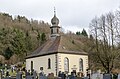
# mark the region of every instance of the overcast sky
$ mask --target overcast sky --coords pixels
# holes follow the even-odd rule
[[[107,13],[111,11],[115,11],[120,5],[120,0],[0,0],[0,12],[4,12],[9,13],[9,14],[14,16],[16,15],[20,15],[25,16],[30,19],[31,18],[39,20],[44,20],[46,22],[50,23],[53,16],[54,5],[56,8],[56,12],[58,19],[59,17],[60,22],[60,26],[62,26],[65,30],[69,30],[74,32],[79,31],[84,28],[87,30],[88,30],[90,21],[96,16],[101,16],[99,15]]]

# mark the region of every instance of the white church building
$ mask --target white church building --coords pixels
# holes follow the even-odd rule
[[[78,73],[76,72],[80,72],[83,73],[86,77],[86,71],[88,67],[88,54],[85,52],[77,50],[75,50],[80,48],[76,46],[72,43],[73,42],[67,41],[67,39],[65,35],[60,35],[60,28],[62,28],[58,26],[59,24],[59,20],[56,16],[55,10],[54,12],[54,16],[51,20],[52,26],[50,27],[51,31],[51,36],[49,40],[44,44],[36,49],[32,54],[27,56],[26,59],[26,68],[27,70],[31,70],[33,69],[38,73],[40,73],[42,70],[47,76],[50,73],[54,73],[55,76],[58,76],[58,72],[60,71],[63,72],[67,72],[69,74],[74,71],[74,72]],[[72,49],[72,47],[76,47],[76,49]],[[68,42],[65,42],[66,41]]]

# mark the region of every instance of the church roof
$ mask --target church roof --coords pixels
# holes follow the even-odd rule
[[[56,38],[52,38],[50,39],[44,44],[38,48],[31,54],[26,57],[26,58],[30,58],[42,56],[47,55],[58,53],[72,54],[87,55],[87,53],[83,51],[77,46],[73,43],[72,42],[69,38],[65,38],[67,37],[63,35],[64,36],[57,36]]]

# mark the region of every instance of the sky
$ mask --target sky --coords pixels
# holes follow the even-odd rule
[[[32,18],[36,20],[42,20],[46,22],[51,23],[51,18],[53,17],[54,11],[54,6],[56,9],[56,14],[60,21],[59,27],[60,26],[66,30],[67,32],[68,30],[73,32],[80,31],[84,28],[85,29],[88,31],[89,29],[89,24],[94,17],[97,16],[99,17],[100,15],[105,14],[111,11],[112,12],[116,10],[120,7],[120,0],[0,0],[0,12],[10,13],[8,14],[15,16],[19,15],[24,16],[25,16],[30,19]]]

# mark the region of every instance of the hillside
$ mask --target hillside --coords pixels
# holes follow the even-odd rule
[[[6,60],[10,60],[11,57],[15,55],[16,58],[16,56],[20,57],[16,60],[20,61],[25,59],[24,58],[28,53],[33,51],[34,50],[48,39],[48,35],[50,34],[50,24],[43,22],[45,21],[32,20],[34,19],[29,20],[24,16],[19,16],[19,14],[16,18],[12,19],[14,18],[10,15],[5,13],[0,13],[0,54],[5,57]],[[10,61],[8,62],[11,63],[16,63],[17,61],[16,62]],[[2,58],[0,61],[3,62]]]
[[[29,54],[31,53],[40,46],[44,43],[49,39],[50,31],[50,24],[43,22],[45,21],[32,20],[34,19],[29,20],[24,16],[19,16],[19,14],[16,18],[12,19],[14,18],[10,15],[5,13],[0,13],[0,50],[1,60],[0,58],[1,63],[5,63],[12,64],[17,63],[19,61],[24,61],[25,57]],[[82,50],[87,51],[83,48],[85,48],[84,42],[85,41],[86,37],[77,35],[75,34],[67,33],[69,34],[64,34],[66,38],[66,39],[62,40],[65,42],[68,42],[67,45],[68,48],[72,48],[71,50],[78,49],[76,50],[84,51]],[[73,45],[74,43],[73,48],[69,43],[72,42]],[[81,40],[85,40],[83,41]]]

